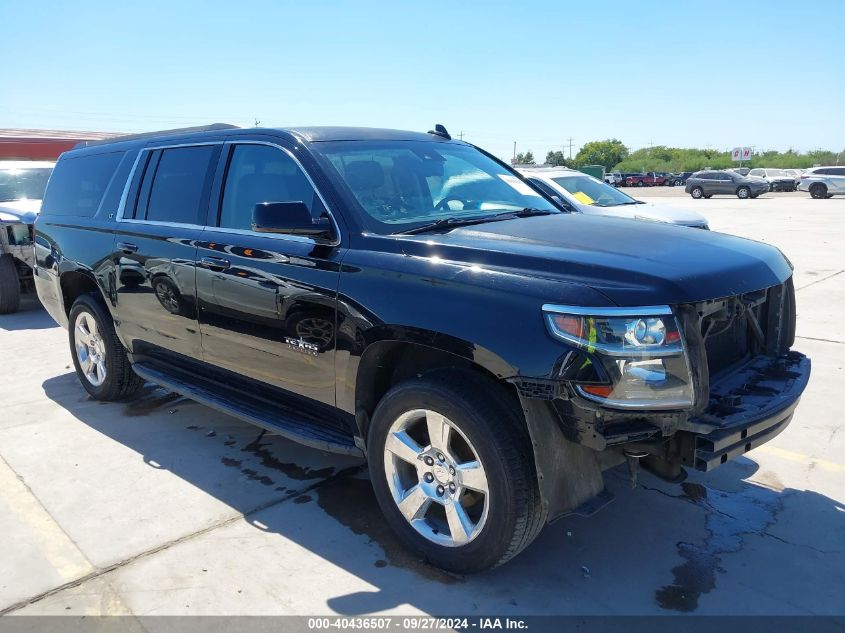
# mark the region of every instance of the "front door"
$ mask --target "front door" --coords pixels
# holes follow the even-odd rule
[[[338,245],[321,243],[307,237],[253,232],[251,227],[252,211],[258,203],[301,201],[307,205],[315,218],[327,212],[324,203],[292,154],[278,146],[257,142],[227,143],[222,161],[226,165],[222,187],[198,246],[197,257],[197,291],[204,360],[210,363],[282,390],[287,394],[319,409],[335,406],[334,352],[337,323],[336,297],[342,251]]]
[[[223,143],[165,148],[147,148],[141,151],[125,203],[117,222],[112,255],[116,270],[114,310],[120,336],[128,349],[139,354],[165,354],[171,352],[194,358],[201,358],[200,336],[196,308],[196,246],[207,211],[213,171]]]

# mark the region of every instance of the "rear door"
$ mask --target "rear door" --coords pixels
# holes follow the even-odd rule
[[[712,195],[718,192],[718,182],[716,181],[714,172],[705,171],[698,175],[699,181],[705,195]]]
[[[316,413],[324,412],[320,419],[335,425],[331,411],[335,404],[334,358],[337,323],[336,297],[343,249],[336,243],[324,243],[308,237],[254,232],[251,227],[252,211],[257,203],[301,201],[307,205],[316,219],[329,210],[291,150],[274,143],[260,141],[228,142],[221,160],[223,175],[197,254],[197,278],[199,314],[204,360],[214,365],[283,390],[284,394]]]
[[[130,350],[139,354],[167,355],[174,354],[201,359],[200,337],[196,308],[196,276],[195,271],[196,243],[202,231],[207,209],[214,168],[222,148],[222,142],[146,148],[139,153],[133,177],[118,218],[113,250],[116,267],[116,296],[115,315],[121,337]]]

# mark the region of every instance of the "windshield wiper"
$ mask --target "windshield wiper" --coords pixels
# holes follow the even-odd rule
[[[527,207],[520,210],[513,212],[505,212],[501,214],[497,214],[497,218],[498,217],[506,215],[511,215],[517,217],[530,217],[535,216],[550,215],[558,212],[557,211],[545,210],[538,209],[534,208]]]
[[[441,219],[410,229],[393,233],[395,235],[410,235],[423,233],[440,230],[450,230],[458,227],[505,220],[520,217],[530,217],[540,215],[549,215],[556,212],[547,210],[543,210],[532,208],[525,208],[518,210],[482,216],[474,216],[463,218],[454,216]]]

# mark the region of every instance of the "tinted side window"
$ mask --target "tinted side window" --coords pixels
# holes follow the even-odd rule
[[[845,167],[836,167],[834,168],[830,168],[828,172],[832,175],[841,176],[845,176]]]
[[[152,160],[148,164],[138,208],[134,217],[147,220],[191,224],[201,223],[201,203],[207,192],[209,181],[209,168],[217,147],[211,145],[163,149],[154,165]]]
[[[63,159],[58,162],[49,181],[41,211],[42,215],[59,215],[83,217],[92,217],[99,207],[108,185],[119,163],[125,152],[113,152],[104,154],[88,155]]]
[[[318,196],[305,175],[294,160],[282,150],[272,146],[253,144],[238,144],[233,147],[228,166],[219,215],[219,227],[242,229],[251,229],[252,213],[256,204],[267,202],[303,202],[309,209],[313,217],[318,218],[324,210]]]

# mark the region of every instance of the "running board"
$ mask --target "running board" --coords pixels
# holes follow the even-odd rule
[[[194,374],[182,378],[179,373],[152,362],[136,362],[131,366],[141,378],[190,399],[284,437],[293,441],[320,450],[363,458],[363,453],[354,443],[351,436],[296,419],[292,416],[286,415],[283,406],[272,406],[266,401],[234,389],[218,382],[204,379]]]

